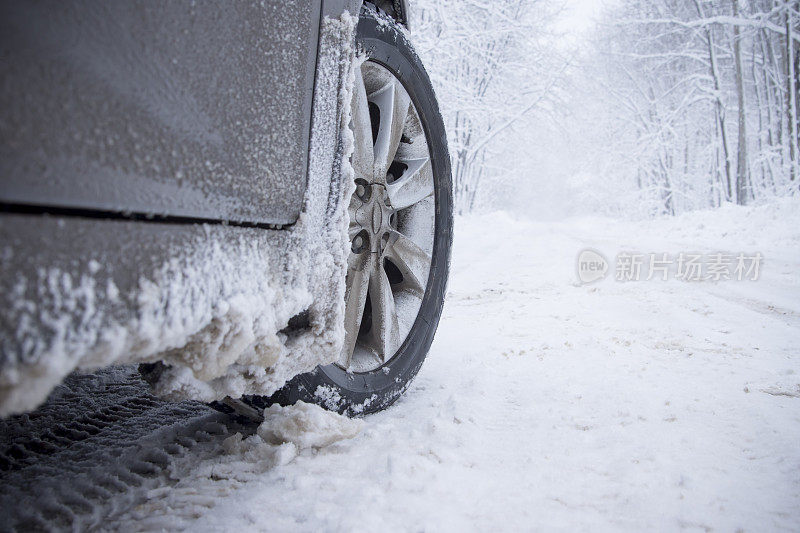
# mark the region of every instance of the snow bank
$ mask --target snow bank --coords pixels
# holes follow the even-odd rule
[[[352,438],[359,432],[363,425],[363,420],[353,419],[326,410],[318,405],[299,402],[293,406],[283,407],[279,405],[274,405],[264,411],[264,421],[258,429],[258,435],[267,442],[274,443],[294,443],[299,449],[324,447],[340,440]]]
[[[211,479],[217,487],[202,487],[197,483],[184,478],[175,489],[178,493],[186,491],[192,492],[210,488],[212,492],[220,488],[220,482],[239,482],[253,480],[256,476],[290,463],[300,455],[313,456],[320,453],[322,449],[344,440],[352,439],[360,433],[364,425],[363,421],[328,411],[316,405],[299,402],[295,405],[286,407],[272,406],[265,411],[265,420],[258,428],[256,434],[246,437],[237,432],[224,440],[222,444],[224,455],[213,458],[188,474],[190,478]]]
[[[662,242],[669,240],[677,242],[686,242],[696,246],[700,245],[711,248],[722,246],[732,248],[742,247],[775,249],[797,247],[800,243],[800,198],[784,198],[760,205],[744,206],[727,204],[717,209],[698,210],[681,214],[677,216],[662,216],[654,219],[628,220],[631,230],[628,238],[651,236]],[[619,220],[607,217],[579,217],[571,220],[577,224],[589,223],[607,228],[611,232],[619,226]]]
[[[299,402],[295,405],[284,407],[275,404],[264,411],[264,421],[259,427],[256,435],[245,438],[239,432],[223,441],[223,449],[229,456],[238,456],[246,461],[259,462],[266,468],[287,464],[302,450],[317,450],[343,440],[354,438],[362,430],[363,420],[350,418],[324,409],[314,404]]]

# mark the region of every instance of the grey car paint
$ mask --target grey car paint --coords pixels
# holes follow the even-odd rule
[[[0,5],[0,78],[0,103],[4,115],[0,125],[0,201],[9,204],[26,204],[189,217],[287,224],[295,221],[300,212],[305,184],[311,104],[321,0],[288,0],[276,2],[194,2],[188,1],[72,1],[4,2]]]

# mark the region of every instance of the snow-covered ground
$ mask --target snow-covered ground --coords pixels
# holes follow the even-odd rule
[[[586,218],[555,222],[535,222],[500,213],[458,219],[449,294],[437,337],[422,371],[405,395],[389,410],[356,422],[304,406],[274,411],[257,433],[232,426],[217,441],[216,449],[166,467],[163,484],[143,492],[138,501],[99,524],[108,529],[371,531],[572,530],[797,530],[800,517],[800,202],[793,200],[770,206],[724,209],[647,222]],[[619,251],[669,253],[760,252],[764,258],[758,281],[615,281],[613,269],[604,281],[580,286],[575,264],[578,253],[589,246],[612,260]]]

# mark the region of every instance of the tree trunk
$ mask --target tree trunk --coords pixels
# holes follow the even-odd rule
[[[731,202],[733,195],[732,184],[730,151],[728,143],[726,128],[725,109],[720,94],[721,90],[721,86],[713,38],[710,28],[706,27],[705,30],[709,57],[710,69],[716,95],[715,116],[720,131],[723,151],[726,186],[726,200]],[[699,0],[694,0],[698,14],[701,18],[705,18],[704,14],[700,5]]]
[[[768,121],[767,132],[767,146],[771,149],[776,148],[781,158],[783,158],[783,148],[780,142],[780,131],[781,127],[780,114],[778,114],[777,121],[775,115],[776,107],[773,103],[776,89],[774,85],[774,81],[769,72],[769,67],[774,67],[775,63],[774,54],[771,53],[772,47],[771,35],[769,35],[763,29],[760,33],[761,50],[764,63],[762,67],[762,74],[764,82],[766,105],[766,112]],[[776,193],[775,179],[772,162],[774,158],[770,157],[768,164],[769,179],[770,189],[772,193]],[[772,70],[774,75],[775,69]]]
[[[798,176],[798,138],[797,129],[798,125],[797,120],[797,94],[795,64],[793,36],[793,18],[791,2],[787,7],[787,11],[785,17],[786,39],[786,64],[787,72],[786,83],[787,113],[790,168],[790,180],[795,181]]]
[[[767,189],[769,171],[769,167],[766,161],[764,145],[765,132],[764,107],[761,88],[759,84],[760,78],[757,71],[758,58],[757,42],[760,38],[760,32],[753,35],[752,42],[750,68],[751,77],[756,101],[756,111],[758,122],[758,128],[756,137],[760,182],[757,188],[753,183],[753,178],[751,174],[751,188],[752,198],[756,199],[756,191],[760,194]],[[767,59],[761,56],[761,65],[765,67]]]
[[[735,75],[735,82],[737,94],[738,112],[738,132],[736,186],[736,202],[740,205],[746,205],[748,197],[749,167],[747,153],[746,116],[743,72],[741,52],[741,37],[739,26],[733,25],[733,43]],[[739,0],[733,0],[733,14],[736,19],[739,15]]]

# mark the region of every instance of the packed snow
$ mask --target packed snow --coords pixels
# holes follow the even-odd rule
[[[559,222],[538,222],[504,213],[458,217],[450,287],[437,337],[423,369],[405,395],[387,411],[354,421],[305,404],[267,410],[265,423],[250,433],[233,426],[217,441],[216,450],[170,468],[164,485],[145,491],[136,503],[101,525],[118,530],[190,529],[195,530],[333,531],[580,530],[792,530],[800,523],[800,263],[800,202],[790,199],[770,206],[726,208],[643,222],[581,217]],[[612,258],[621,250],[649,252],[762,252],[764,260],[758,281],[615,281],[613,267],[605,280],[583,286],[576,277],[576,257],[586,247]]]

